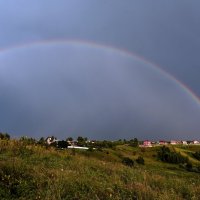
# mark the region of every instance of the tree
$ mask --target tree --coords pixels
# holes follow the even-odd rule
[[[188,158],[183,156],[179,153],[172,151],[170,151],[170,149],[168,147],[164,146],[163,147],[162,146],[158,152],[158,157],[160,160],[165,162],[178,164],[179,163],[186,163],[188,162]]]
[[[128,157],[124,157],[122,160],[122,163],[127,166],[132,167],[134,166],[134,161]]]
[[[139,142],[137,138],[134,138],[134,139],[130,141],[130,146],[134,147],[138,147],[139,146]]]
[[[38,144],[44,145],[45,144],[45,140],[44,137],[41,137],[38,142]]]
[[[192,163],[189,161],[188,161],[186,165],[186,169],[189,171],[191,171],[193,167]]]
[[[66,148],[68,147],[68,145],[67,141],[61,140],[63,141],[58,141],[57,143],[57,147],[59,148],[63,148],[61,149]]]
[[[79,146],[85,146],[86,142],[85,139],[87,139],[80,136],[78,136],[77,141]]]
[[[144,160],[142,156],[139,156],[136,160],[137,163],[140,164],[144,165]]]
[[[82,136],[78,136],[77,139],[78,142],[84,142],[85,141],[83,137]]]
[[[7,133],[1,133],[0,131],[0,139],[9,140],[10,139],[10,135]]]
[[[73,138],[71,137],[69,137],[65,140],[68,141],[72,142],[73,140]]]
[[[10,139],[10,135],[7,133],[4,134],[6,140],[7,138],[9,140]]]
[[[20,141],[24,143],[25,145],[36,144],[36,139],[27,137],[28,136],[24,137],[26,136],[22,136],[20,139]]]
[[[200,161],[200,151],[198,152],[193,153],[193,155],[196,159]]]

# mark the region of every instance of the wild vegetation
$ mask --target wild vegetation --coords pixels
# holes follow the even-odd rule
[[[0,140],[0,199],[42,199],[46,200],[73,199],[71,200],[88,199],[114,199],[112,200],[122,199],[126,200],[131,199],[142,199],[153,200],[160,199],[164,200],[175,199],[200,199],[200,174],[198,170],[200,165],[200,161],[193,156],[193,153],[200,151],[200,146],[189,146],[185,149],[181,146],[167,147],[140,148],[132,143],[125,143],[118,141],[112,145],[106,145],[106,141],[99,142],[96,149],[90,148],[87,150],[63,149],[59,149],[53,146],[47,146],[42,140],[38,141],[30,138],[22,138],[19,140],[5,138]],[[186,161],[182,162],[168,162],[174,155],[183,157]],[[166,154],[170,157],[165,158]],[[166,159],[162,159],[161,155]],[[192,166],[185,166],[191,164]]]
[[[193,156],[200,161],[200,151],[198,152],[193,153]]]

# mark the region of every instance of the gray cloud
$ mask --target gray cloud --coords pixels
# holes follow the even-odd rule
[[[160,71],[136,58],[125,55],[117,51],[103,48],[99,48],[84,44],[74,44],[63,44],[34,45],[30,47],[10,50],[0,54],[0,125],[1,129],[18,135],[32,135],[37,136],[54,134],[60,138],[64,138],[70,135],[74,136],[83,135],[92,138],[109,139],[138,137],[142,139],[147,138],[187,138],[195,138],[199,136],[200,127],[198,119],[200,118],[200,105],[179,86],[171,79]]]
[[[113,0],[109,1],[103,0],[99,1],[89,0],[79,0],[71,1],[59,0],[59,2],[52,0],[46,0],[42,1],[36,0],[32,1],[20,0],[16,3],[10,0],[0,2],[0,24],[1,28],[0,35],[0,46],[4,47],[41,40],[45,40],[59,38],[74,38],[86,40],[112,45],[116,47],[123,48],[134,51],[159,64],[165,69],[183,82],[188,85],[200,96],[199,81],[199,76],[200,70],[199,66],[200,60],[199,54],[200,50],[200,28],[199,24],[200,14],[200,2],[196,0],[191,1],[185,0],[173,0],[163,1],[157,0],[151,1],[147,0],[139,1],[126,0],[126,2],[119,0]]]

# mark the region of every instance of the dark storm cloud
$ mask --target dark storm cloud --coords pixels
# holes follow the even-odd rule
[[[84,64],[82,69],[79,65],[81,61],[71,60],[73,66],[79,66],[74,68],[67,67],[68,74],[63,64],[65,60],[65,50],[48,51],[50,62],[42,49],[32,50],[26,53],[27,59],[23,58],[18,59],[18,54],[1,54],[0,72],[0,92],[1,124],[0,128],[13,133],[24,134],[28,133],[38,135],[42,133],[55,133],[63,136],[66,132],[72,134],[82,133],[86,135],[113,138],[123,135],[129,137],[133,133],[142,137],[152,136],[159,137],[159,134],[167,138],[169,134],[173,135],[175,130],[176,134],[185,135],[191,132],[194,136],[198,136],[199,125],[197,120],[199,119],[198,109],[186,95],[176,91],[175,85],[171,85],[170,81],[166,81],[145,69],[133,71],[129,67],[129,60],[119,61],[116,57],[93,54],[93,61],[87,51],[80,54],[84,55],[83,64],[87,56],[90,64],[95,66],[94,72]],[[193,89],[200,96],[200,70],[199,66],[200,60],[199,54],[200,50],[200,28],[199,24],[200,14],[200,2],[196,0],[191,1],[185,0],[152,1],[146,0],[128,0],[124,1],[118,0],[103,0],[99,1],[91,0],[56,1],[52,0],[20,0],[16,2],[8,0],[0,2],[0,48],[8,48],[8,47],[41,40],[64,39],[74,39],[87,40],[126,49],[133,51],[159,64],[166,70]],[[120,63],[126,66],[126,70],[106,68],[108,66],[120,66]],[[77,48],[72,48],[68,54],[69,59],[77,54]],[[13,70],[4,71],[6,62]],[[80,85],[82,84],[89,89],[88,94]],[[92,95],[97,91],[104,91],[96,95]],[[55,69],[55,64],[59,66],[59,70]],[[97,73],[102,78],[96,79]],[[107,101],[112,103],[105,105]],[[89,72],[85,73],[86,68]],[[86,77],[90,78],[89,82]]]
[[[136,136],[143,139],[148,138],[193,138],[197,137],[200,130],[199,120],[200,116],[200,105],[178,85],[161,72],[135,58],[129,57],[112,50],[77,44],[50,44],[48,45],[35,45],[28,48],[14,49],[0,54],[0,107],[1,111],[0,116],[1,128],[9,132],[20,135],[32,135],[37,136],[53,134],[60,138],[64,138],[70,135],[73,136],[83,135],[92,138],[106,139],[131,138]]]
[[[11,46],[17,44],[46,39],[65,38],[73,38],[84,39],[128,49],[134,51],[159,64],[176,77],[188,85],[200,96],[200,91],[199,87],[200,81],[198,76],[200,72],[199,64],[200,60],[199,54],[200,50],[200,28],[199,24],[200,14],[200,2],[197,0],[190,1],[186,0],[172,0],[164,1],[156,0],[152,1],[146,0],[139,1],[125,0],[127,1],[115,0],[103,0],[99,1],[91,0],[78,0],[72,1],[58,0],[60,1],[46,0],[43,1],[35,0],[30,1],[22,0],[15,2],[8,0],[0,2],[0,43],[1,47]]]

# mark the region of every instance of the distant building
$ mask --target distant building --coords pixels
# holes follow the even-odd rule
[[[166,145],[169,144],[165,141],[162,140],[158,142],[158,144],[162,145]]]
[[[74,146],[68,146],[69,149],[77,149],[88,150],[90,148],[86,147]]]
[[[79,142],[75,141],[67,140],[68,144],[71,146],[77,146],[77,143]]]
[[[200,144],[200,142],[196,140],[195,140],[191,143],[196,144],[198,144],[196,145]]]
[[[58,141],[55,137],[51,136],[53,137],[47,137],[46,139],[46,143],[49,145],[53,143]]]
[[[143,143],[143,146],[146,147],[152,147],[152,145],[151,141],[147,140],[146,139]]]
[[[178,142],[174,140],[171,140],[170,143],[171,145],[175,145],[179,143]]]
[[[181,141],[183,145],[187,145],[188,144],[187,141]]]

